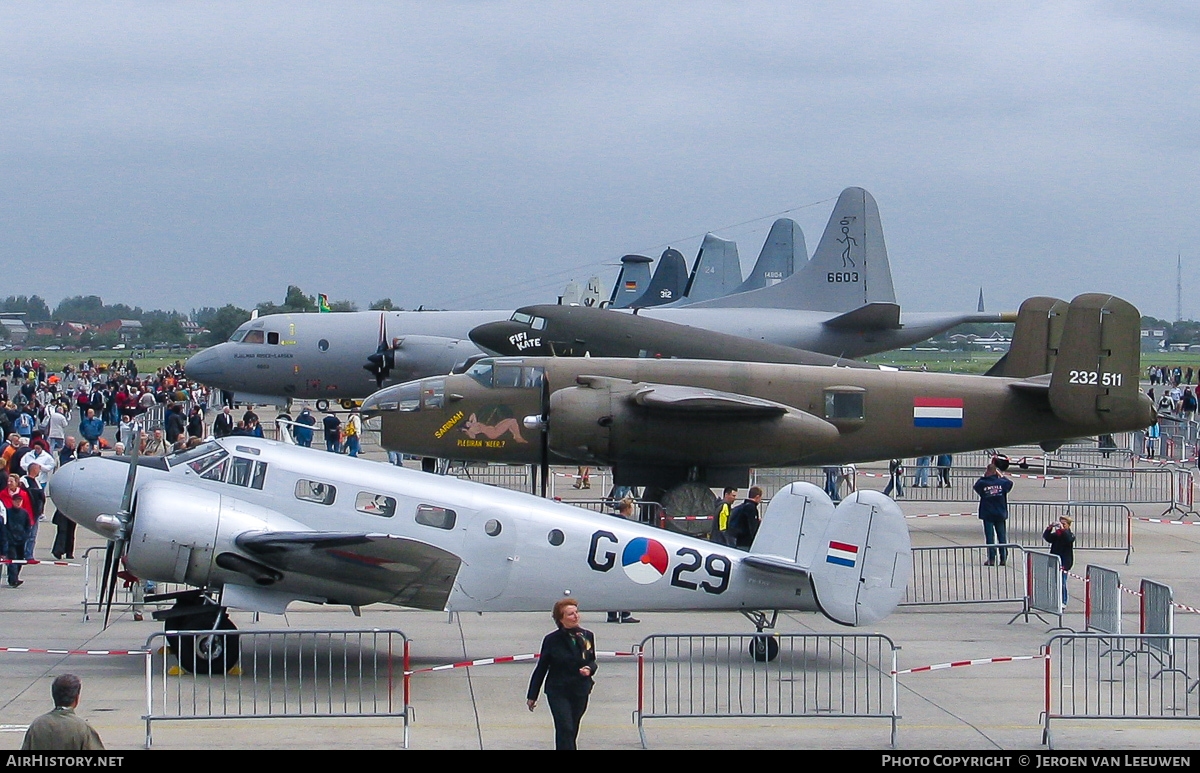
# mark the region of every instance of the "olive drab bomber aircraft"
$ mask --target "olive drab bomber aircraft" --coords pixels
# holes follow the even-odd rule
[[[713,486],[746,486],[749,468],[850,463],[1034,443],[1051,448],[1070,438],[1139,429],[1154,422],[1154,408],[1138,387],[1140,315],[1130,303],[1107,294],[1084,294],[1069,303],[1050,298],[1031,298],[1021,305],[1010,351],[989,376],[908,372],[746,362],[560,357],[493,358],[479,361],[465,374],[425,379],[382,390],[364,401],[363,411],[382,416],[382,443],[388,449],[432,457],[538,465],[575,464],[612,465],[615,483],[668,488],[686,480]]]
[[[805,262],[803,239],[789,220],[772,229],[751,280],[731,288],[730,252],[717,237],[707,238],[686,291],[706,299],[695,302],[689,297],[638,311],[647,317],[842,358],[854,358],[917,343],[963,322],[1012,322],[1009,314],[902,312],[896,300],[878,208],[871,194],[859,187],[842,191],[812,259]],[[233,393],[237,400],[264,403],[285,403],[293,399],[339,400],[345,404],[368,395],[383,386],[464,369],[483,354],[468,335],[482,324],[510,320],[512,310],[488,311],[410,311],[283,314],[254,318],[240,326],[228,341],[192,356],[185,365],[189,378]],[[615,306],[636,302],[647,290],[635,280],[632,266],[649,273],[645,263],[627,263],[614,293]],[[632,299],[625,298],[622,286],[633,285]],[[796,273],[780,277],[793,264]],[[711,292],[735,291],[716,298]]]
[[[176,606],[154,613],[172,631],[233,631],[227,607],[282,614],[293,600],[358,607],[380,602],[419,609],[481,612],[542,611],[559,598],[576,596],[591,608],[659,611],[726,610],[743,612],[760,631],[772,627],[778,610],[819,611],[842,625],[869,625],[890,613],[905,590],[911,560],[907,526],[897,505],[877,492],[863,491],[836,506],[820,489],[803,482],[785,487],[768,505],[752,548],[747,552],[522,493],[251,437],[230,437],[163,457],[132,459],[92,457],[67,463],[53,477],[49,493],[61,513],[110,540],[105,582],[111,592],[120,563],[141,579],[188,584],[195,589],[170,595]],[[191,671],[221,672],[237,661],[236,635],[173,635],[182,666]],[[767,637],[756,637],[751,656],[771,659],[778,646]]]

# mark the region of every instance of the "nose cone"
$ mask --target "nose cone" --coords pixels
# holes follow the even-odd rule
[[[221,387],[225,371],[225,363],[231,359],[228,348],[230,344],[221,344],[209,348],[194,355],[185,362],[185,371],[188,378],[213,386]]]
[[[54,473],[49,482],[48,496],[58,510],[83,527],[100,534],[108,536],[96,527],[96,518],[102,514],[116,514],[120,509],[128,465],[120,460],[97,457],[92,457],[68,463]]]
[[[549,356],[553,354],[543,331],[538,331],[525,324],[508,320],[488,323],[478,326],[470,331],[469,336],[473,343],[480,348],[501,356],[530,355]]]

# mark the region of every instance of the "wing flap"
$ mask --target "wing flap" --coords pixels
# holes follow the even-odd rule
[[[338,582],[364,587],[387,594],[387,603],[424,609],[444,609],[462,562],[458,556],[430,544],[398,536],[378,533],[291,532],[255,532],[241,535],[235,541],[239,547],[273,568],[318,577],[336,578]]]

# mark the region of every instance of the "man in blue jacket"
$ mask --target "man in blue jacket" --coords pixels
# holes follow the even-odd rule
[[[990,546],[994,544],[1003,545],[1007,543],[1006,525],[1007,513],[1007,495],[1013,485],[1012,480],[1002,476],[994,462],[987,466],[984,476],[977,480],[973,488],[980,498],[979,517],[983,522],[986,543]],[[985,564],[989,566],[996,565],[996,548],[988,547],[988,559]],[[1007,549],[1002,547],[999,550],[999,565],[1004,566],[1007,560]]]
[[[104,428],[104,424],[102,420],[96,417],[96,413],[94,409],[89,408],[84,419],[80,422],[80,434],[94,447],[98,447],[98,443]]]

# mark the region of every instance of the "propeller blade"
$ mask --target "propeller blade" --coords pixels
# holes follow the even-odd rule
[[[105,563],[101,579],[100,596],[100,602],[105,610],[103,627],[108,627],[115,586],[114,556],[115,550],[115,540],[109,540],[105,552]]]
[[[104,627],[108,626],[115,595],[115,589],[121,560],[128,545],[128,537],[131,531],[134,516],[132,508],[140,449],[141,430],[135,428],[132,434],[130,444],[129,465],[125,487],[122,496],[121,508],[118,517],[121,522],[120,532],[107,543],[104,571],[102,575],[101,602],[105,606]]]

